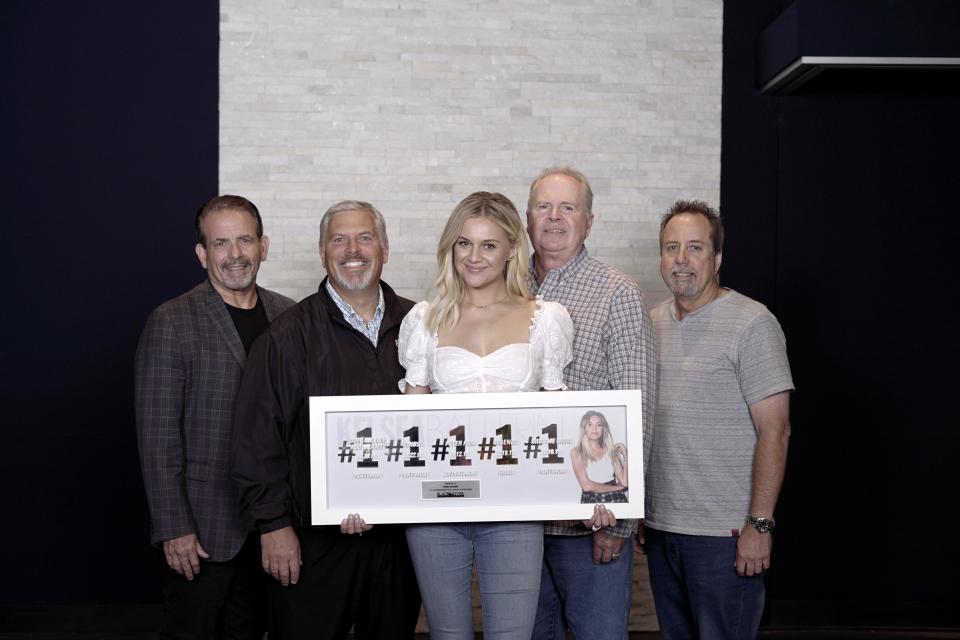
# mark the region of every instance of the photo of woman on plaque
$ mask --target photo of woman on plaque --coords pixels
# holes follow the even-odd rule
[[[468,196],[455,207],[446,224],[437,249],[438,273],[428,300],[418,303],[403,320],[398,343],[400,361],[407,371],[399,386],[406,393],[526,392],[564,389],[563,369],[572,359],[573,324],[566,310],[559,304],[532,298],[527,287],[529,252],[523,224],[514,204],[500,193],[477,192]],[[407,539],[433,638],[474,638],[471,601],[471,579],[474,562],[478,570],[484,636],[526,640],[531,637],[538,601],[542,567],[543,529],[542,522],[481,522],[407,525]],[[349,534],[363,524],[352,515],[342,526]]]
[[[615,443],[607,419],[602,413],[592,410],[585,413],[581,420],[579,432],[580,436],[579,444],[571,452],[571,459],[573,470],[582,490],[580,503],[620,503],[629,501],[626,494],[628,489],[627,472],[627,448],[621,443]]]

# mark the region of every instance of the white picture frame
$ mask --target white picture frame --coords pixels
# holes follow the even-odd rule
[[[582,520],[590,517],[595,504],[580,502],[596,494],[584,494],[572,466],[572,449],[580,442],[580,423],[588,410],[604,414],[614,443],[625,445],[618,454],[627,462],[628,489],[614,496],[621,501],[606,504],[617,518],[642,518],[644,501],[642,404],[640,390],[612,391],[332,396],[310,397],[311,523],[317,525],[339,524],[348,513],[359,513],[369,524],[440,522],[532,520]],[[605,461],[598,461],[595,480],[602,483]]]

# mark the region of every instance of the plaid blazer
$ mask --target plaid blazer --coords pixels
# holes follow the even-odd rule
[[[222,298],[207,280],[188,292],[157,307],[149,317],[138,344],[135,363],[135,399],[139,454],[150,514],[150,541],[155,544],[194,532],[213,561],[227,561],[237,554],[248,532],[240,524],[236,489],[229,476],[233,407],[247,355]],[[288,298],[258,287],[257,291],[269,321],[295,303]]]

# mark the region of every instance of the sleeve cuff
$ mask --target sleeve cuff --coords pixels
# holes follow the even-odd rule
[[[265,522],[261,522],[258,526],[259,531],[261,535],[273,532],[292,525],[292,521],[290,517],[285,516],[277,519]]]
[[[413,365],[405,371],[405,377],[398,382],[401,393],[405,391],[406,385],[415,386],[429,386],[429,381],[426,367],[422,365]]]
[[[552,377],[542,380],[541,388],[548,391],[564,391],[569,388],[563,383],[562,377]]]
[[[625,538],[631,538],[638,530],[638,519],[625,519],[618,521],[618,525],[611,527],[607,527],[603,529],[608,534],[616,537]]]

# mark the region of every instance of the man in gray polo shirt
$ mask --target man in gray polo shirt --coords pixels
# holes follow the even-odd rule
[[[646,544],[654,600],[663,638],[755,638],[764,607],[763,573],[770,565],[774,509],[783,478],[789,434],[789,395],[793,388],[783,333],[775,317],[761,304],[734,291],[719,287],[718,271],[722,260],[723,228],[718,214],[703,201],[678,201],[662,219],[660,235],[661,276],[674,297],[654,308],[651,314],[657,341],[659,394],[647,473]]]

